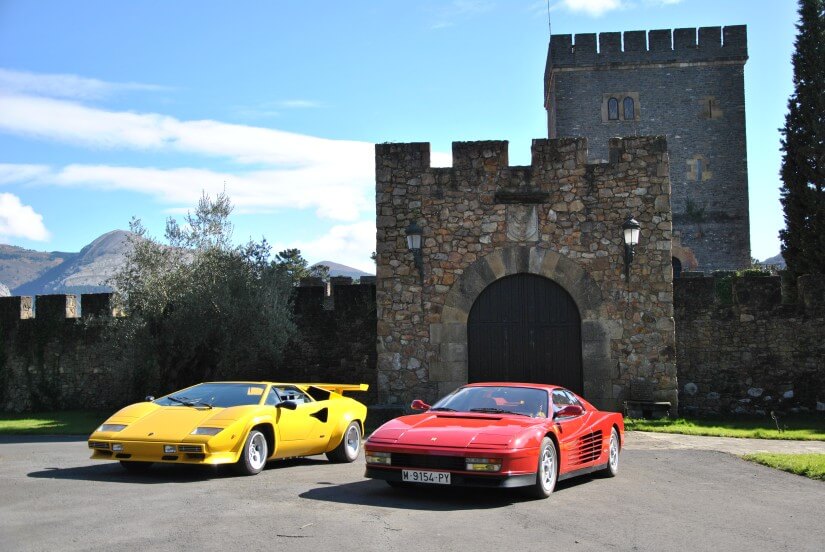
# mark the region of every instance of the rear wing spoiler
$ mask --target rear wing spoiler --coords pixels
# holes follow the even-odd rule
[[[339,394],[349,391],[357,391],[364,392],[369,390],[369,384],[348,384],[326,383],[304,383],[296,385],[308,387],[315,387]]]

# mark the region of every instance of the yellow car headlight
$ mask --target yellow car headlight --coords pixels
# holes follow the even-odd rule
[[[125,424],[110,424],[104,423],[96,430],[102,432],[117,432],[121,431],[128,426]]]
[[[191,432],[191,435],[203,435],[212,436],[216,435],[221,432],[225,428],[215,427],[199,427]]]

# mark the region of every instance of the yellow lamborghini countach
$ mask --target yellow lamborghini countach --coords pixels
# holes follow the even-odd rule
[[[265,382],[211,382],[196,385],[159,398],[147,397],[146,401],[125,407],[106,420],[89,438],[88,445],[92,452],[91,459],[118,460],[129,471],[145,470],[154,462],[189,464],[233,464],[242,475],[258,474],[269,460],[325,453],[331,462],[353,462],[359,454],[367,410],[365,405],[342,395],[348,391],[366,391],[369,385],[315,384],[292,384]]]

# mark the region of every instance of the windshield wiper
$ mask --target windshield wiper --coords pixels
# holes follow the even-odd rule
[[[187,397],[180,397],[180,398],[172,396],[166,397],[172,401],[191,407],[196,405],[190,401]]]
[[[447,407],[434,407],[436,408],[431,408],[430,411],[439,411],[456,412],[456,409],[451,408]]]
[[[470,409],[471,412],[488,413],[514,414],[523,416],[532,417],[529,414],[518,412],[508,410],[499,408],[474,408]]]

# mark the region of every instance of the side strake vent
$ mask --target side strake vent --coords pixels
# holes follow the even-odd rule
[[[571,460],[572,464],[576,465],[589,463],[597,460],[600,456],[603,438],[601,430],[584,435],[580,440]]]

